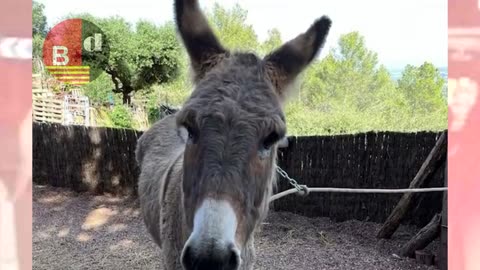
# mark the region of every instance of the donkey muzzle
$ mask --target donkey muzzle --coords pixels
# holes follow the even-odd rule
[[[239,269],[241,262],[240,251],[235,243],[235,234],[237,227],[237,219],[234,211],[229,202],[210,199],[206,199],[195,213],[193,230],[184,247],[181,258],[182,264],[185,270],[235,270]]]
[[[219,246],[213,246],[213,245],[206,250],[199,250],[191,246],[185,246],[182,256],[182,264],[185,270],[235,270],[239,269],[241,258],[238,249],[237,250],[233,244],[229,244],[226,246],[221,247]]]

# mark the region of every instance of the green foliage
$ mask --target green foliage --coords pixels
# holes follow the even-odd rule
[[[149,123],[153,124],[159,120],[160,120],[160,110],[159,106],[148,106],[147,109],[147,115]]]
[[[336,47],[328,52],[322,60],[317,60],[299,77],[297,94],[293,95],[285,110],[289,135],[308,135],[354,133],[372,131],[399,131],[442,130],[447,128],[447,107],[445,99],[445,82],[436,68],[431,63],[425,63],[419,67],[407,66],[398,82],[393,81],[387,68],[379,63],[378,54],[368,48],[364,37],[358,32],[352,32],[341,36]],[[159,27],[149,22],[142,21],[133,26],[120,17],[101,19],[84,14],[79,17],[85,18],[99,25],[109,38],[111,49],[108,70],[95,81],[85,87],[86,94],[95,102],[108,102],[111,89],[122,94],[135,92],[135,98],[148,100],[146,111],[150,124],[158,120],[160,104],[164,104],[176,107],[181,106],[188,97],[192,88],[188,76],[188,58],[175,33],[175,27],[171,21]],[[219,4],[215,4],[212,10],[207,13],[207,17],[220,40],[225,47],[238,50],[252,50],[264,56],[283,44],[279,30],[275,29],[270,30],[265,41],[259,42],[252,26],[246,23],[247,12],[237,4],[231,9],[222,8]],[[108,126],[125,127],[137,127],[129,108],[124,106],[115,106],[111,112],[107,110],[99,112],[102,123]],[[121,98],[115,94],[116,104]]]
[[[147,104],[147,109],[148,119],[151,124],[157,121],[160,115],[159,108],[162,104],[167,105],[176,106],[180,106],[188,97],[192,88],[191,84],[189,84],[187,80],[176,80],[172,82],[155,86],[151,94]]]
[[[90,98],[90,102],[104,104],[111,102],[112,97],[115,104],[121,104],[122,99],[119,95],[112,92],[114,86],[112,81],[109,75],[104,72],[93,81],[83,86],[83,91],[86,96]]]
[[[176,78],[179,73],[180,46],[176,37],[176,32],[174,24],[170,22],[160,27],[157,27],[151,23],[144,21],[138,23],[134,39],[133,50],[135,57],[133,60],[135,71],[135,76],[134,89],[141,89],[152,85],[155,83],[161,83],[168,82]]]
[[[100,126],[115,128],[124,128],[142,130],[146,127],[141,125],[142,123],[141,115],[135,114],[131,112],[130,108],[125,105],[116,105],[111,109],[104,107],[99,108],[94,111],[95,115],[96,123],[99,127]]]
[[[128,23],[125,19],[117,16],[108,18],[96,18],[89,14],[79,14],[75,15],[71,14],[66,18],[82,18],[92,22],[99,26],[105,34],[110,47],[110,56],[108,60],[108,65],[105,71],[111,78],[113,92],[123,94],[123,103],[129,103],[129,97],[131,93],[147,89],[153,85],[168,82],[174,80],[180,72],[180,58],[181,56],[180,45],[176,37],[176,31],[173,23],[169,22],[161,26],[157,26],[150,22],[144,21],[138,22],[134,27]]]
[[[37,1],[33,1],[32,6],[32,34],[33,38],[32,43],[33,57],[36,58],[41,59],[43,52],[42,53],[43,47],[43,43],[45,39],[46,35],[48,31],[47,26],[47,19],[44,13],[45,6]],[[34,70],[34,72],[38,72],[38,70]],[[36,68],[38,67],[33,67]]]
[[[426,62],[417,68],[408,64],[398,82],[398,91],[404,95],[406,104],[405,109],[405,114],[418,121],[411,125],[419,126],[429,126],[435,129],[443,129],[447,127],[448,121],[448,107],[444,91],[446,83],[445,79],[441,77],[439,70],[430,63]]]
[[[132,128],[133,124],[133,118],[132,113],[127,105],[117,105],[113,107],[113,109],[109,112],[109,116],[111,120],[114,127],[125,128]]]
[[[32,47],[32,53],[34,58],[41,59],[43,55],[43,44],[45,39],[43,36],[39,34],[35,34],[34,36],[33,34]]]
[[[283,44],[280,31],[275,28],[268,31],[268,35],[266,40],[260,45],[259,51],[262,56],[264,56],[278,48]]]
[[[444,82],[439,73],[431,64],[425,64],[418,68],[412,67],[407,67],[404,75],[397,85],[392,79],[387,69],[378,63],[377,54],[367,48],[363,37],[357,31],[341,36],[337,47],[328,53],[324,59],[316,62],[307,70],[302,78],[300,95],[287,106],[286,114],[290,134],[303,135],[348,133],[364,132],[372,130],[381,131],[389,130],[398,131],[439,130],[446,128],[446,106],[441,93]]]
[[[98,108],[95,112],[95,118],[98,126],[109,127],[115,127],[115,126],[112,119],[111,120],[110,111],[106,108]]]
[[[389,76],[385,76],[383,69],[378,68],[378,62],[376,53],[368,50],[365,45],[363,37],[356,32],[353,32],[340,37],[338,48],[331,51],[322,61],[315,63],[312,69],[306,77],[308,77],[302,87],[305,96],[310,103],[309,107],[322,106],[326,103],[330,103],[334,101],[342,105],[354,106],[359,110],[365,110],[375,97],[375,90],[393,87],[393,83]]]
[[[232,9],[228,10],[224,8],[219,4],[215,3],[212,12],[207,13],[207,17],[212,25],[213,30],[223,45],[228,48],[235,50],[249,51],[257,49],[259,45],[256,34],[252,26],[245,23],[247,18],[248,12],[237,3]]]
[[[398,82],[398,89],[404,93],[409,104],[412,110],[421,113],[428,113],[436,110],[440,108],[445,107],[446,101],[443,96],[443,88],[445,84],[445,80],[440,75],[437,69],[431,64],[426,62],[418,68],[411,65],[407,65]]]
[[[45,6],[37,1],[33,1],[32,6],[32,34],[33,36],[40,35],[41,37],[45,37],[48,31],[47,28],[47,19],[44,13],[44,10]]]

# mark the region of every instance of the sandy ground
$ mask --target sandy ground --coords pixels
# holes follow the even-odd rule
[[[34,186],[33,200],[33,269],[62,269],[160,269],[159,251],[150,239],[141,219],[137,201],[106,196],[93,196],[86,194],[79,194],[63,189],[40,186]],[[397,259],[391,254],[415,232],[415,228],[401,227],[392,240],[384,241],[377,241],[374,236],[380,224],[355,221],[335,223],[326,218],[308,218],[288,213],[271,212],[263,229],[256,238],[257,262],[255,269],[319,269],[338,270],[358,269],[362,270],[373,269],[383,270],[404,269],[437,269],[436,267],[421,265],[410,259]],[[438,242],[434,242],[429,248],[435,251],[438,247]]]

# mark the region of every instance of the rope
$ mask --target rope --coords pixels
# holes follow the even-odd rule
[[[311,188],[304,185],[299,185],[293,178],[289,177],[287,173],[277,166],[277,170],[281,176],[287,179],[294,188],[275,194],[270,197],[270,202],[292,194],[297,194],[303,196],[307,196],[311,192],[320,192],[325,193],[325,192],[348,193],[378,193],[385,194],[408,193],[415,193],[438,192],[448,191],[447,187],[421,188],[392,189],[366,189],[344,188],[323,187],[319,188]]]
[[[345,193],[381,193],[385,194],[406,193],[416,193],[435,192],[446,191],[449,189],[446,187],[427,188],[405,189],[364,189],[342,188],[334,188],[330,187],[318,188],[310,188],[306,186],[302,186],[307,190],[307,194],[311,192],[320,192],[324,193],[328,192]],[[281,192],[271,196],[270,201],[271,202],[291,194],[295,194],[297,193],[302,196],[306,196],[305,192],[299,191],[295,188],[293,188],[288,190]]]

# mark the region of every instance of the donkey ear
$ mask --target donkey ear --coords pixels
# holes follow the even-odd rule
[[[272,82],[278,94],[283,101],[287,94],[285,90],[306,67],[310,64],[324,44],[331,26],[331,20],[326,16],[322,16],[320,19],[316,20],[312,26],[304,33],[298,36],[294,39],[286,43],[282,46],[265,57],[266,72],[269,78]]]
[[[191,63],[194,73],[195,73],[194,80],[197,81],[216,65],[220,62],[227,52],[217,39],[208,24],[207,20],[201,11],[197,0],[175,0],[175,10],[176,22],[179,32],[190,58]]]

